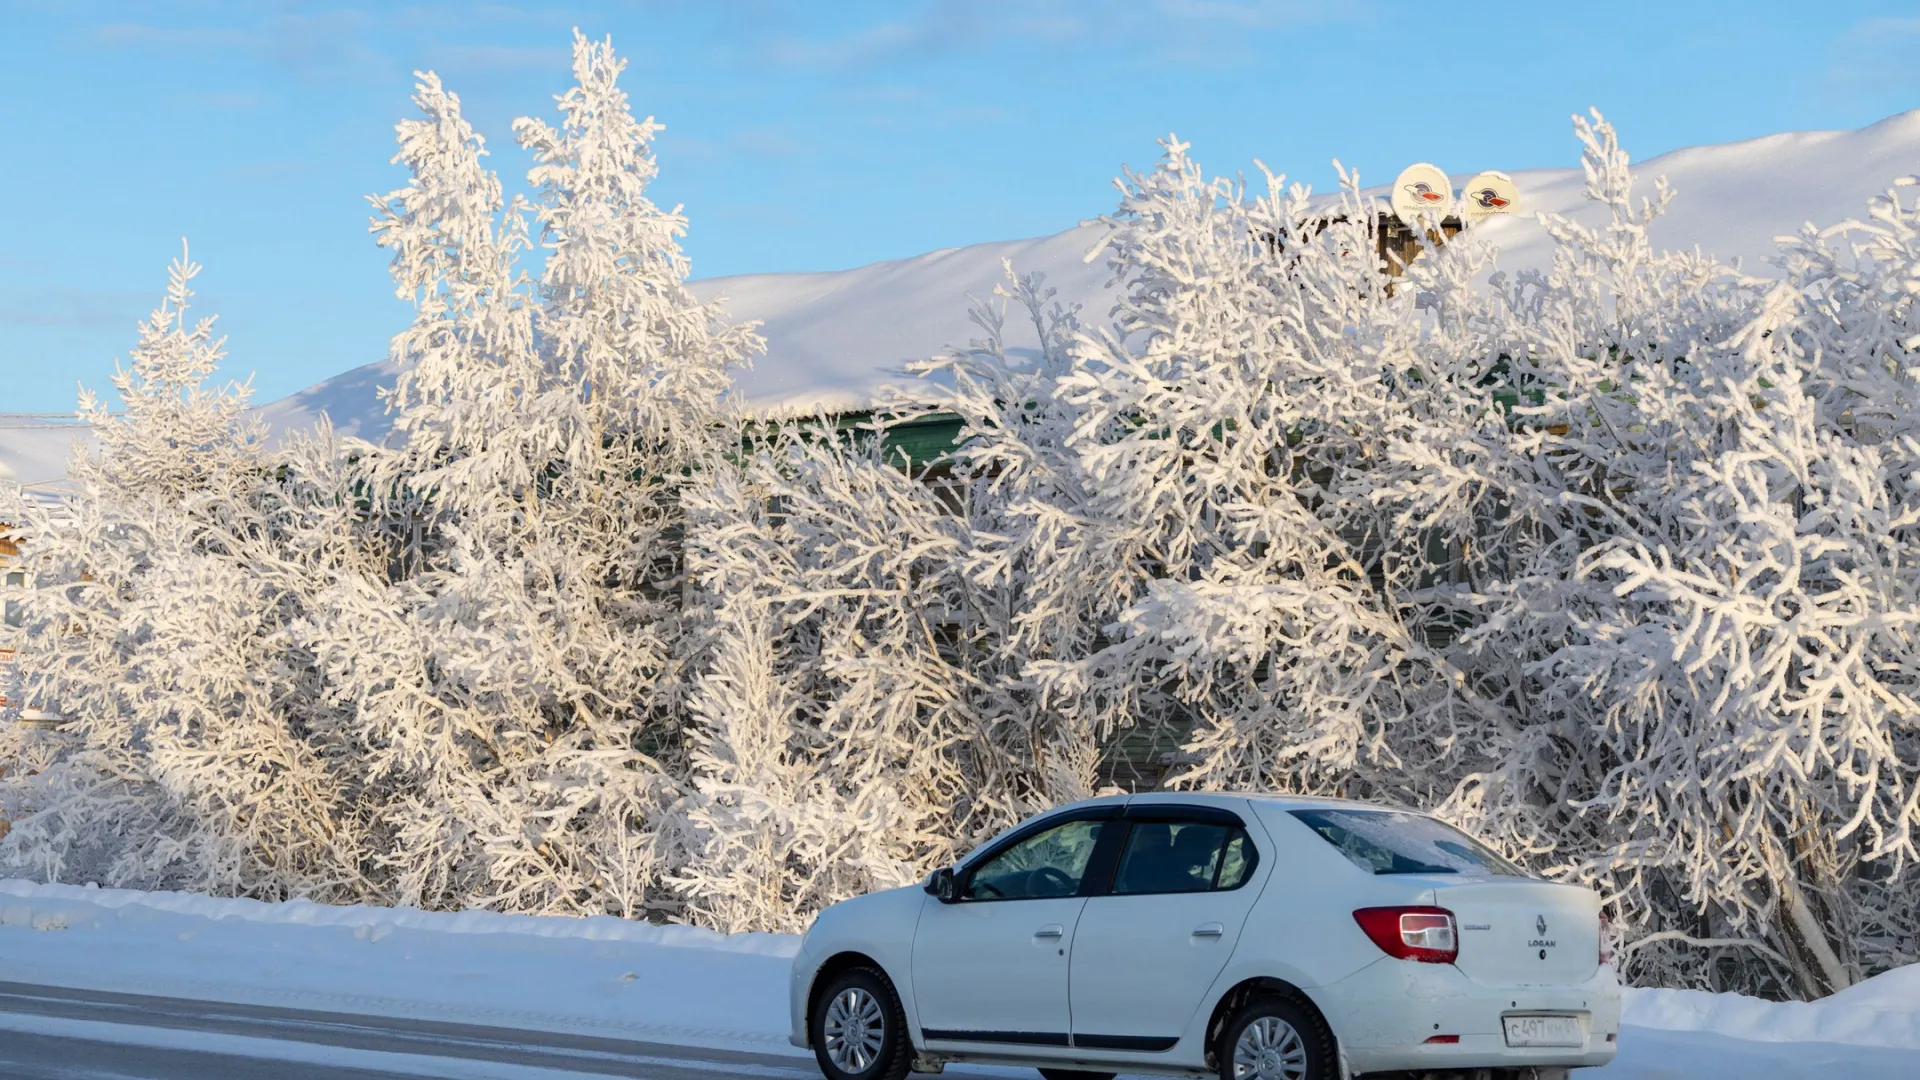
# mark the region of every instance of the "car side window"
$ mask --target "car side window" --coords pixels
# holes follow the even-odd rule
[[[1027,837],[983,862],[969,873],[960,898],[967,900],[1008,900],[1067,897],[1077,895],[1103,826],[1108,823],[1102,820],[1073,820]]]
[[[1243,829],[1211,822],[1144,821],[1134,823],[1116,873],[1112,891],[1116,895],[1195,892],[1236,888],[1244,882],[1252,867],[1252,849]]]
[[[1250,839],[1243,829],[1234,829],[1228,841],[1215,886],[1219,890],[1236,889],[1245,883],[1255,864],[1256,858]]]

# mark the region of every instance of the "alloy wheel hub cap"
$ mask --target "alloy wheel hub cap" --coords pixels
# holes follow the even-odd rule
[[[872,994],[856,987],[845,990],[830,1003],[824,1022],[824,1042],[828,1057],[836,1067],[853,1074],[864,1073],[877,1061],[884,1041],[884,1013],[878,1001]]]
[[[1281,1018],[1268,1016],[1256,1019],[1242,1032],[1233,1049],[1233,1076],[1238,1080],[1304,1080],[1307,1074],[1307,1057],[1303,1040],[1297,1030]]]

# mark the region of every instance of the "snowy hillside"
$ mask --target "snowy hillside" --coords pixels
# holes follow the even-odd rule
[[[1045,238],[979,244],[836,272],[746,275],[695,283],[701,296],[725,295],[736,318],[761,321],[770,352],[736,383],[744,401],[758,410],[853,409],[870,403],[881,386],[910,382],[904,365],[974,337],[967,297],[988,295],[1001,278],[1003,259],[1022,271],[1043,271],[1063,300],[1082,303],[1096,317],[1105,312],[1106,267],[1082,261],[1100,230],[1082,225]],[[1810,222],[1825,225],[1863,214],[1866,201],[1897,178],[1920,171],[1920,109],[1857,130],[1778,134],[1743,142],[1684,149],[1647,160],[1635,169],[1647,189],[1664,173],[1679,193],[1667,216],[1651,229],[1656,243],[1672,248],[1697,247],[1763,275],[1774,238]],[[1541,210],[1599,222],[1604,213],[1584,200],[1578,168],[1514,172],[1526,214],[1482,225],[1477,241],[1499,246],[1504,270],[1544,266],[1551,257],[1550,239],[1531,214]],[[279,431],[308,426],[324,412],[341,432],[377,441],[389,427],[374,392],[392,379],[385,362],[358,367],[263,408],[265,417]],[[34,481],[56,478],[72,432],[0,429],[0,478]],[[1568,158],[1578,150],[1569,138]]]
[[[787,972],[797,939],[771,934],[722,935],[691,927],[657,926],[605,917],[584,919],[282,903],[0,881],[0,980],[430,1020],[479,1022],[506,1027],[788,1055],[798,1075],[812,1074],[811,1062],[786,1044]],[[1628,991],[1618,1060],[1592,1072],[1593,1080],[1725,1080],[1762,1074],[1783,1080],[1845,1075],[1855,1080],[1889,1080],[1907,1075],[1920,1044],[1920,967],[1899,969],[1816,1003],[1772,1003],[1735,995],[1680,991]],[[952,1076],[1032,1076],[1030,1072],[957,1067]],[[33,1031],[46,1022],[20,1017],[9,1030]],[[274,1052],[300,1054],[294,1043]]]

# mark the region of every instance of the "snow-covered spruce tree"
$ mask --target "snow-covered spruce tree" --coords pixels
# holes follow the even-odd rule
[[[312,549],[290,559],[275,551],[291,522],[241,387],[210,385],[223,351],[209,320],[189,323],[190,282],[199,269],[184,256],[174,264],[165,302],[144,324],[129,364],[113,378],[124,412],[115,413],[84,392],[81,412],[94,424],[101,450],[77,454],[69,468],[72,490],[53,500],[20,500],[5,516],[17,521],[39,586],[28,595],[18,667],[20,706],[65,718],[56,731],[0,724],[7,759],[21,764],[0,781],[12,827],[0,854],[17,871],[54,879],[284,896],[293,891],[356,896],[357,839],[342,818],[342,784],[301,731],[303,663],[283,631],[311,585]]]
[[[632,117],[611,46],[575,36],[575,87],[560,97],[561,126],[521,119],[514,129],[535,158],[532,206],[507,205],[454,96],[426,74],[415,97],[426,117],[400,125],[401,156],[414,180],[376,203],[375,232],[418,316],[392,347],[404,371],[390,398],[402,446],[366,454],[369,497],[393,558],[389,581],[357,581],[313,633],[336,697],[355,712],[381,799],[377,827],[388,844],[378,859],[398,901],[438,906],[639,914],[672,906],[658,890],[660,831],[681,794],[685,767],[679,500],[690,476],[732,436],[719,402],[732,367],[759,347],[756,337],[686,291],[687,261],[677,245],[685,220],[650,203],[644,191],[657,172],[650,145],[658,125]],[[515,270],[530,209],[548,258],[537,283]]]
[[[259,468],[262,427],[247,414],[250,391],[246,384],[209,385],[224,354],[224,340],[213,337],[214,318],[188,322],[192,280],[202,269],[190,260],[184,241],[181,256],[171,264],[165,300],[140,326],[140,336],[125,368],[117,368],[111,380],[122,408],[117,414],[90,390],[81,390],[78,415],[93,428],[101,453],[75,456],[68,475],[74,487],[115,499],[148,497],[177,501],[193,493],[228,490],[251,483]]]

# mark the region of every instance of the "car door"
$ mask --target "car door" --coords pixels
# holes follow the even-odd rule
[[[1068,1045],[1070,1029],[1068,990],[1069,956],[1089,883],[1103,875],[1091,873],[1116,810],[1105,806],[1043,820],[1002,840],[956,874],[951,901],[928,897],[913,939],[912,979],[919,1021],[925,1041],[955,1048],[989,1045]]]
[[[1158,1052],[1172,1048],[1234,950],[1258,890],[1249,886],[1260,856],[1238,814],[1211,807],[1184,807],[1161,805],[1129,807],[1111,889],[1087,899],[1070,954],[1070,1002],[1074,1045],[1101,1049]]]

